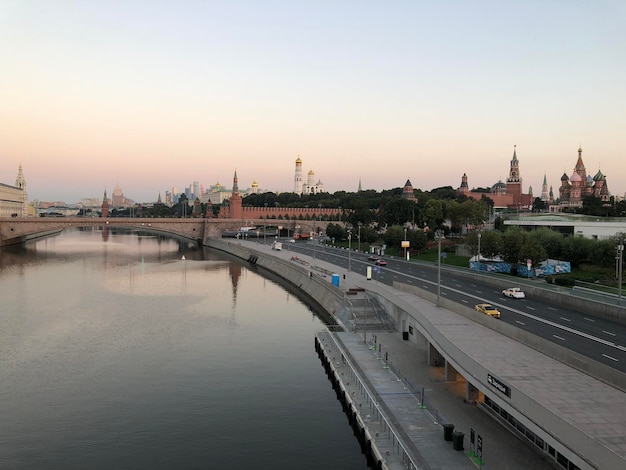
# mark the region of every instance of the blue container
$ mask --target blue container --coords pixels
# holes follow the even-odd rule
[[[340,278],[339,274],[332,274],[332,284],[337,287],[339,287],[339,282]]]

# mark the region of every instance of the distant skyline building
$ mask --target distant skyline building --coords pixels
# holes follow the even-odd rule
[[[298,155],[298,157],[295,162],[294,185],[294,192],[299,195],[306,195],[317,194],[325,191],[324,186],[321,180],[315,181],[315,174],[313,170],[308,171],[306,183],[303,180],[303,176],[302,161]]]
[[[28,196],[26,188],[26,183],[21,164],[20,164],[14,186],[0,183],[0,217],[23,217],[35,215],[34,208],[31,208],[28,202]]]
[[[569,178],[565,172],[561,178],[561,185],[559,189],[559,209],[565,207],[582,207],[583,199],[590,196],[599,198],[604,202],[610,202],[610,195],[605,177],[600,170],[592,177],[587,175],[585,166],[582,159],[582,154],[583,150],[580,146],[578,149],[578,158],[575,166],[574,171]]]
[[[461,184],[457,191],[459,194],[463,194],[474,199],[479,200],[484,196],[490,198],[494,204],[494,208],[502,209],[506,208],[510,209],[527,210],[531,209],[533,204],[532,187],[527,194],[522,192],[522,180],[515,145],[513,157],[510,162],[509,175],[505,184],[500,180],[491,187],[489,192],[474,191],[469,189],[467,174],[463,173]]]
[[[298,155],[298,157],[295,162],[294,186],[294,193],[301,195],[302,193],[303,178],[302,173],[302,161]]]
[[[553,202],[549,190],[548,191],[547,177],[546,173],[544,173],[544,177],[542,185],[541,199],[544,203],[548,203],[549,204]]]
[[[409,179],[408,178],[403,188],[402,197],[404,199],[406,199],[412,201],[417,202],[417,197],[415,196],[414,189]]]
[[[124,207],[124,195],[122,190],[118,183],[117,183],[115,188],[114,189],[111,197],[111,201],[110,205],[114,208],[117,208]]]
[[[101,218],[105,218],[108,217],[110,208],[109,200],[108,199],[106,190],[105,188],[103,196],[103,200],[101,208]]]

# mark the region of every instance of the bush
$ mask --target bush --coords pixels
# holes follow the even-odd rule
[[[552,283],[565,287],[572,287],[575,285],[576,279],[572,277],[556,276],[554,276],[554,282]]]

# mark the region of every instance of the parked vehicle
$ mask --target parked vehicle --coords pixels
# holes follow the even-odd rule
[[[508,288],[502,291],[502,293],[505,297],[514,298],[525,298],[525,294],[520,288],[516,287],[511,287],[513,288]]]
[[[387,266],[387,261],[380,259],[379,259],[375,261],[375,264],[379,266]]]
[[[494,306],[490,304],[486,303],[481,303],[483,304],[477,304],[474,309],[481,313],[485,314],[494,318],[499,319],[501,315],[498,309]]]

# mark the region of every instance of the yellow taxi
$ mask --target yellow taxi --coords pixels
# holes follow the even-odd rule
[[[490,304],[486,303],[482,303],[475,306],[475,310],[481,313],[485,314],[494,318],[499,319],[501,315],[498,309],[494,306]]]

